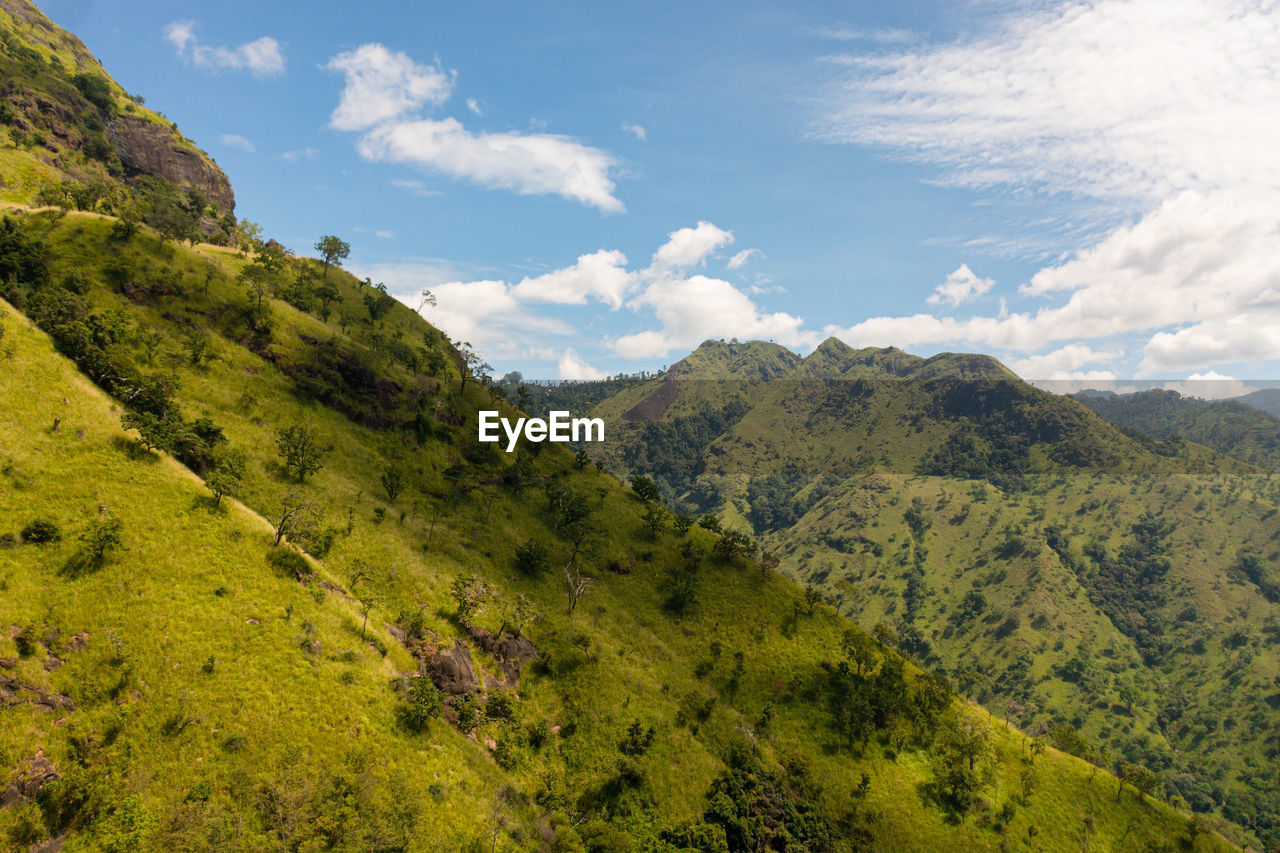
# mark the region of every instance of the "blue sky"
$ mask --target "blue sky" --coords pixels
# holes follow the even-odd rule
[[[337,233],[354,247],[348,266],[417,304],[414,292],[431,287],[440,303],[426,315],[456,338],[470,340],[497,369],[541,377],[586,377],[671,364],[707,337],[770,338],[804,353],[830,334],[857,346],[894,345],[925,355],[948,350],[992,352],[1029,379],[1271,378],[1280,359],[1280,168],[1272,152],[1280,127],[1280,11],[1271,0],[788,4],[542,4],[158,3],[102,4],[45,0],[44,11],[83,39],[118,81],[176,122],[226,169],[237,191],[238,212],[301,253],[324,233]]]

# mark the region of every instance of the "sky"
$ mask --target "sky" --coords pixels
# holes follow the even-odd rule
[[[1096,385],[1108,380],[1172,380],[1208,396],[1230,396],[1250,381],[1280,378],[1280,0],[1155,0],[782,3],[474,3],[470,4],[93,2],[44,0],[49,17],[81,37],[119,83],[175,122],[223,166],[237,191],[237,213],[302,254],[324,234],[338,234],[353,247],[346,265],[417,307],[424,287],[437,299],[423,314],[455,340],[470,342],[500,375],[514,369],[531,378],[590,378],[671,365],[707,338],[772,340],[804,354],[831,335],[855,346],[896,346],[925,356],[944,351],[990,352],[1024,377]]]

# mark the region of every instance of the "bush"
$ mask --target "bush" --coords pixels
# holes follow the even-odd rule
[[[47,519],[36,519],[25,526],[20,534],[23,541],[30,544],[46,544],[61,540],[61,532],[56,523]]]
[[[443,696],[430,679],[423,677],[412,678],[409,689],[407,705],[401,713],[406,726],[415,731],[421,731],[427,726],[429,721],[442,715],[444,708]]]
[[[538,577],[548,568],[549,562],[548,548],[533,538],[516,547],[515,554],[515,564],[518,571],[528,577]]]
[[[272,566],[283,574],[301,579],[311,576],[311,566],[304,557],[296,551],[286,548],[275,548],[268,552],[267,559]]]

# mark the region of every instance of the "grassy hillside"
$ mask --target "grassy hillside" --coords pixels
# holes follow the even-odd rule
[[[943,671],[985,707],[1106,766],[1132,761],[1159,770],[1165,795],[1243,823],[1273,848],[1280,843],[1280,795],[1272,771],[1280,754],[1280,674],[1273,648],[1280,642],[1280,486],[1272,474],[1198,445],[1123,432],[1069,399],[1037,391],[985,356],[940,355],[926,361],[894,350],[855,350],[829,341],[790,373],[771,381],[683,382],[680,364],[661,378],[637,380],[593,409],[608,420],[608,444],[588,449],[621,476],[647,475],[684,513],[713,513],[720,523],[755,538],[781,562],[779,567],[868,629],[880,623],[910,657]],[[619,413],[661,392],[670,403],[658,417],[628,420]]]
[[[0,0],[0,201],[107,213],[136,218],[147,217],[157,226],[183,231],[200,227],[207,238],[230,242],[235,238],[234,198],[229,181],[210,156],[181,134],[171,121],[145,107],[143,98],[125,92],[75,36],[56,26],[29,0]]]
[[[1202,822],[1149,796],[1156,778],[1130,768],[1131,786],[951,696],[946,680],[920,672],[783,577],[752,562],[733,539],[696,526],[683,532],[606,474],[560,447],[533,444],[510,456],[475,442],[476,409],[493,406],[498,392],[467,375],[456,352],[414,313],[341,271],[294,259],[273,271],[223,248],[180,245],[95,215],[42,212],[0,227],[0,264],[12,303],[0,303],[0,537],[0,686],[6,706],[0,725],[0,834],[17,850],[61,837],[67,850],[748,850],[973,850],[1228,849]],[[311,432],[321,466],[303,478],[279,451],[280,439]],[[273,545],[282,508],[304,506],[281,544]]]

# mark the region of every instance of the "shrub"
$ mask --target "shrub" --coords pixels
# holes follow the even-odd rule
[[[272,566],[283,574],[292,576],[298,579],[302,579],[311,575],[311,566],[302,555],[293,550],[285,548],[276,548],[268,552],[267,559]]]
[[[402,713],[406,726],[415,731],[421,731],[427,726],[429,721],[442,715],[444,708],[443,696],[430,679],[423,677],[411,678],[406,705]]]
[[[528,577],[538,577],[548,568],[549,562],[548,548],[533,538],[516,547],[515,554],[515,564],[518,571]]]
[[[46,544],[61,540],[61,532],[57,524],[49,519],[35,519],[23,528],[20,535],[23,541],[30,544]]]

